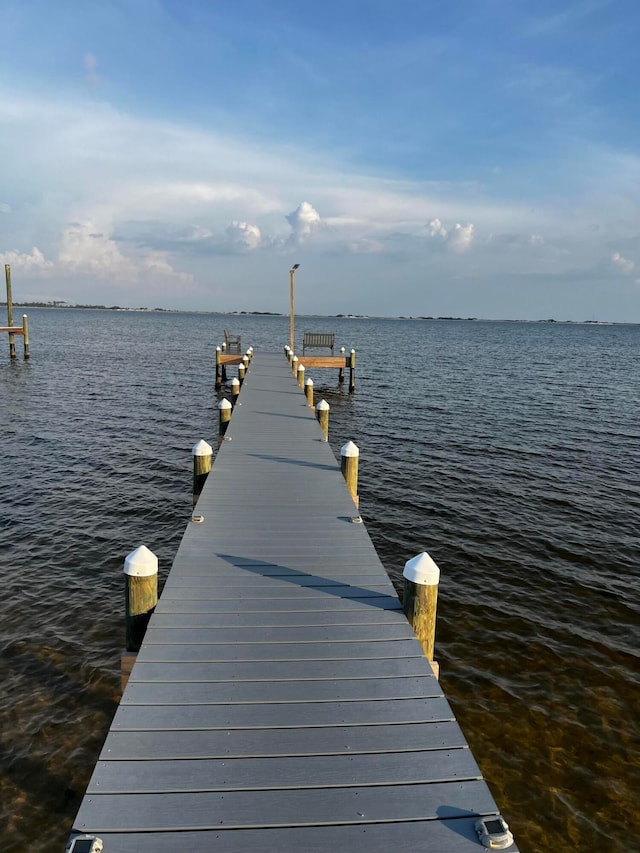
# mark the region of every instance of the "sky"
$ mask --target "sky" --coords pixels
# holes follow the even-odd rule
[[[289,311],[289,267],[300,264],[294,281],[298,313],[586,320],[640,322],[640,5],[634,0],[329,0],[317,3],[282,0],[57,0],[2,0],[0,14],[0,263],[10,264],[14,299],[211,311]]]

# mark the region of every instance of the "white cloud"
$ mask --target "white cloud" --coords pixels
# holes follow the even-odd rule
[[[472,224],[462,225],[457,223],[453,231],[449,234],[448,243],[452,250],[457,254],[464,254],[470,250],[474,238],[475,226]]]
[[[0,213],[4,214],[8,214],[12,213],[10,205],[5,203],[0,203]]]
[[[545,241],[541,235],[537,234],[531,234],[528,239],[529,245],[534,246],[539,246],[544,245]]]
[[[63,268],[79,274],[90,274],[101,277],[129,281],[135,281],[148,275],[190,280],[191,276],[176,272],[167,261],[166,253],[158,251],[151,251],[131,257],[123,255],[116,241],[112,239],[108,229],[99,229],[90,221],[71,223],[62,234],[57,263]]]
[[[242,221],[235,220],[227,227],[226,232],[227,240],[231,247],[238,251],[252,251],[260,247],[261,241],[261,232],[259,226]]]
[[[303,201],[296,210],[286,216],[286,218],[292,228],[292,233],[290,238],[291,242],[298,244],[308,239],[317,229],[321,222],[321,217],[315,208],[308,201]]]
[[[30,271],[35,271],[51,269],[54,265],[52,261],[46,260],[41,250],[34,246],[30,253],[23,253],[16,251],[11,251],[0,254],[0,264],[9,264],[16,267]]]
[[[632,261],[623,257],[619,252],[614,252],[611,257],[612,262],[617,269],[624,274],[631,274],[635,268],[635,263]]]
[[[440,218],[434,218],[428,223],[427,227],[429,230],[429,235],[432,237],[437,237],[446,238],[448,233],[446,228],[442,224]]]

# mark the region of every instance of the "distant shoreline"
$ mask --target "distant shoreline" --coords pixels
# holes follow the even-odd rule
[[[640,323],[629,321],[573,320],[560,320],[553,318],[538,319],[492,318],[452,316],[410,315],[386,316],[345,314],[339,313],[330,315],[318,314],[296,314],[297,317],[336,319],[378,320],[383,319],[421,321],[495,322],[572,324],[577,325],[640,325]],[[69,304],[61,302],[13,302],[14,307],[27,308],[86,310],[100,310],[130,313],[190,313],[223,316],[263,316],[286,317],[289,315],[281,312],[263,311],[225,311],[176,309],[139,307],[135,308],[119,306]],[[0,307],[6,307],[7,302],[0,302]]]

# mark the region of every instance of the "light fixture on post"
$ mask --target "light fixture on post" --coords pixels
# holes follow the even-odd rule
[[[289,345],[291,350],[294,351],[294,282],[295,272],[301,264],[295,263],[290,270],[290,336]]]

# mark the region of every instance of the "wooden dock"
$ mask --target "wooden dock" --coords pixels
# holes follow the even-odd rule
[[[189,523],[72,830],[101,837],[105,853],[189,853],[269,851],[389,851],[399,848],[448,853],[476,853],[483,849],[473,828],[478,817],[500,813],[408,622],[364,525],[352,522],[358,514],[335,459],[283,355],[254,355],[230,423],[195,511],[204,520]]]

